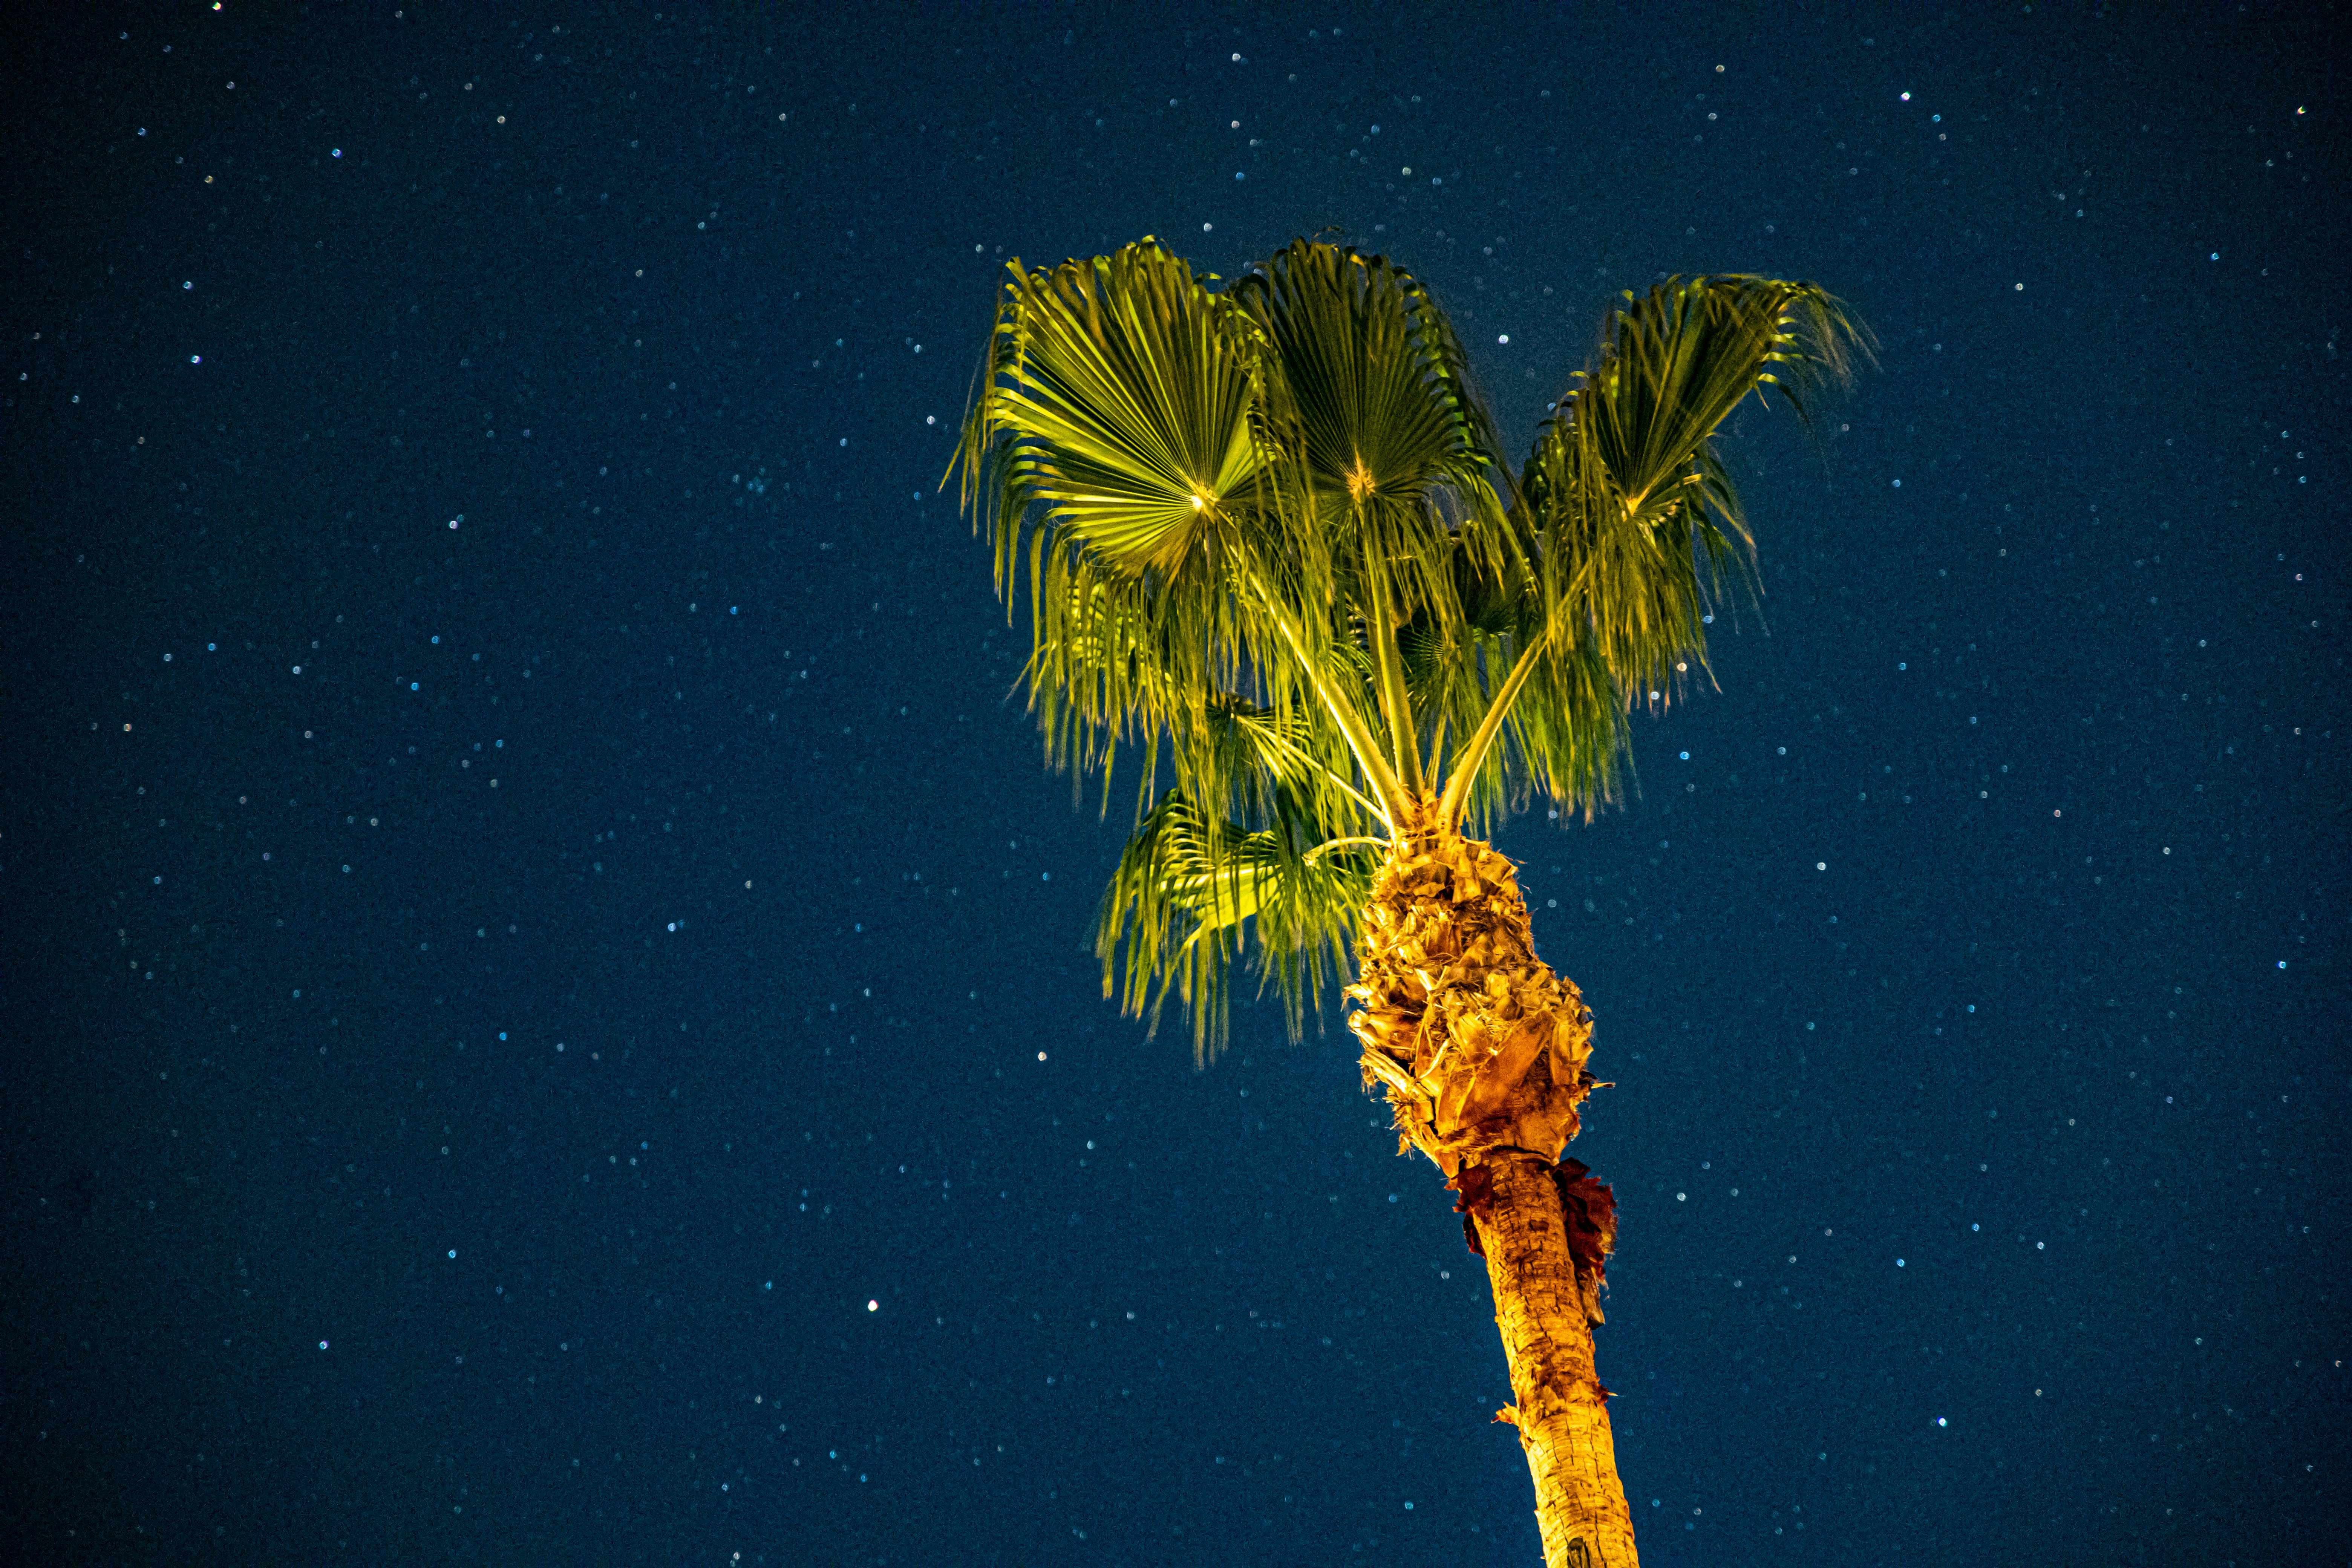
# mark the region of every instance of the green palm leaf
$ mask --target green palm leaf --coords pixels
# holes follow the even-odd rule
[[[1539,782],[1563,812],[1580,806],[1588,814],[1612,795],[1625,712],[1636,704],[1669,702],[1694,665],[1706,669],[1705,624],[1727,576],[1749,583],[1753,544],[1736,491],[1711,443],[1722,422],[1748,393],[1776,388],[1804,419],[1816,385],[1848,380],[1855,355],[1869,353],[1869,336],[1833,299],[1814,285],[1738,275],[1670,279],[1611,314],[1596,360],[1542,428],[1518,483],[1513,522],[1532,543],[1537,562],[1516,664],[1456,763],[1444,796],[1456,818],[1474,801],[1506,802]],[[1612,719],[1607,728],[1590,705],[1605,691]]]
[[[1710,444],[1720,425],[1749,393],[1776,388],[1803,419],[1817,384],[1849,379],[1853,356],[1868,344],[1840,303],[1813,285],[1743,275],[1668,279],[1612,314],[1600,353],[1540,433],[1519,485],[1531,526],[1542,538],[1547,618],[1563,646],[1593,639],[1628,703],[1667,700],[1692,662],[1705,666],[1704,618],[1725,577],[1746,577],[1754,547],[1734,489]]]
[[[1276,800],[1273,826],[1255,831],[1212,817],[1171,790],[1145,816],[1123,851],[1097,917],[1094,945],[1103,966],[1105,994],[1156,1030],[1163,1005],[1172,993],[1191,1015],[1196,1061],[1215,1054],[1226,1038],[1231,970],[1253,948],[1262,992],[1270,985],[1281,994],[1293,1037],[1319,1007],[1324,987],[1349,977],[1352,942],[1385,838],[1332,834],[1315,824],[1286,794]]]
[[[967,506],[990,492],[998,588],[1010,598],[1026,571],[1032,607],[1031,700],[1054,763],[1108,775],[1122,742],[1155,752],[1160,736],[1175,735],[1178,773],[1202,799],[1222,800],[1234,784],[1203,740],[1206,695],[1239,686],[1244,669],[1280,670],[1263,608],[1237,590],[1234,571],[1269,555],[1267,468],[1277,454],[1260,436],[1265,347],[1250,320],[1205,289],[1181,259],[1147,240],[1108,256],[1031,272],[1015,263],[1001,294],[990,355],[955,458]],[[1290,711],[1296,680],[1265,693],[1278,711]]]
[[[1301,239],[1237,281],[1230,297],[1259,324],[1281,363],[1285,402],[1302,480],[1328,517],[1339,517],[1351,504],[1379,500],[1402,517],[1437,499],[1439,490],[1490,522],[1500,522],[1488,475],[1493,443],[1488,415],[1466,389],[1466,357],[1449,322],[1416,279],[1382,258]]]
[[[987,386],[967,419],[961,451],[967,506],[992,468],[1003,489],[997,504],[999,577],[1007,580],[1017,529],[1032,504],[1040,504],[1058,532],[1130,574],[1176,572],[1193,555],[1229,502],[1245,491],[1266,458],[1251,435],[1261,349],[1244,319],[1200,285],[1183,260],[1148,240],[1108,256],[1024,273],[1016,259],[1001,298]]]
[[[1391,753],[1407,789],[1417,789],[1425,734],[1404,697],[1394,644],[1396,630],[1418,616],[1450,630],[1463,618],[1454,585],[1458,562],[1493,574],[1503,566],[1510,534],[1490,478],[1492,438],[1489,417],[1468,388],[1466,356],[1449,322],[1418,279],[1381,257],[1301,239],[1236,282],[1231,296],[1263,329],[1282,374],[1269,384],[1273,417],[1312,522],[1302,545],[1309,593],[1352,607],[1354,638],[1371,656]]]

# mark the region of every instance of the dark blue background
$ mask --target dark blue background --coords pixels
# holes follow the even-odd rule
[[[1423,273],[1455,314],[1516,460],[1617,294],[1673,270],[1748,269],[1822,280],[1878,330],[1884,363],[1807,440],[1751,405],[1727,436],[1762,542],[1766,599],[1716,645],[1721,689],[1640,728],[1637,796],[1592,826],[1513,823],[1545,950],[1596,1010],[1603,1092],[1576,1148],[1624,1205],[1600,1362],[1649,1563],[2327,1562],[2347,1557],[2344,1213],[2343,139],[2325,6],[2116,16],[2082,9],[1196,11],[917,6],[789,12],[423,6],[57,8],[18,40],[6,153],[5,1309],[4,1532],[40,1562],[1528,1563],[1536,1541],[1484,1279],[1426,1163],[1398,1160],[1338,1024],[1297,1049],[1261,1006],[1211,1070],[1114,1015],[1082,943],[1123,829],[1045,773],[1012,686],[1021,643],[940,479],[1006,258],[1048,263],[1155,233],[1219,273],[1326,227]]]

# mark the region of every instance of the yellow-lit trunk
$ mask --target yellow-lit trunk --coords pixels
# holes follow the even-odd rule
[[[1615,1468],[1605,1390],[1595,1376],[1592,1336],[1605,1258],[1614,1239],[1613,1201],[1579,1163],[1559,1159],[1590,1090],[1591,1018],[1576,988],[1535,957],[1528,913],[1507,858],[1443,827],[1433,801],[1405,811],[1367,910],[1350,1026],[1362,1042],[1365,1081],[1385,1087],[1402,1142],[1430,1156],[1461,1196],[1466,1237],[1487,1262],[1516,1404],[1497,1415],[1518,1427],[1533,1479],[1548,1568],[1633,1568],[1636,1559],[1630,1514]]]
[[[1551,1170],[1526,1159],[1491,1162],[1490,1197],[1474,1221],[1486,1257],[1516,1404],[1496,1416],[1517,1426],[1534,1483],[1547,1568],[1629,1568],[1637,1562],[1630,1513],[1615,1465],[1605,1390],[1596,1376],[1592,1327],[1597,1321],[1598,1267],[1583,1265],[1570,1239],[1580,1220]],[[1595,1187],[1576,1162],[1566,1162],[1556,1172],[1576,1171],[1583,1187]]]

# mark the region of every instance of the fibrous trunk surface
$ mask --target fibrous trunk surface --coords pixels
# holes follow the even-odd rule
[[[1631,1517],[1615,1465],[1606,1390],[1595,1374],[1593,1327],[1597,1322],[1601,1261],[1613,1230],[1613,1204],[1577,1161],[1546,1168],[1532,1161],[1509,1158],[1468,1169],[1463,1201],[1486,1260],[1516,1402],[1496,1417],[1517,1426],[1535,1486],[1538,1518],[1549,1568],[1633,1568],[1637,1562]]]
[[[1373,889],[1359,948],[1359,981],[1348,993],[1360,1006],[1348,1022],[1363,1044],[1366,1083],[1387,1087],[1402,1136],[1433,1160],[1449,1178],[1497,1150],[1519,1150],[1549,1164],[1579,1128],[1579,1107],[1595,1084],[1587,1069],[1592,1024],[1575,985],[1554,973],[1533,952],[1528,915],[1511,861],[1486,845],[1421,826],[1436,814],[1408,812]]]
[[[1595,1081],[1589,1070],[1592,1022],[1577,989],[1535,956],[1528,912],[1508,858],[1440,825],[1432,804],[1406,812],[1367,908],[1350,1026],[1362,1043],[1365,1082],[1385,1088],[1402,1142],[1428,1155],[1460,1194],[1466,1240],[1487,1259],[1516,1404],[1497,1415],[1517,1426],[1535,1483],[1548,1568],[1633,1568],[1635,1546],[1592,1352],[1603,1270],[1614,1232],[1613,1200],[1580,1163],[1559,1160]]]

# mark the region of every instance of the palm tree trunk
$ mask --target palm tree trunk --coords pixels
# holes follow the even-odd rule
[[[1633,1568],[1637,1560],[1630,1513],[1615,1466],[1605,1389],[1596,1376],[1592,1326],[1597,1321],[1598,1266],[1583,1265],[1571,1237],[1582,1216],[1571,1215],[1556,1173],[1574,1170],[1584,1187],[1593,1186],[1575,1162],[1547,1169],[1531,1160],[1507,1159],[1475,1168],[1491,1179],[1462,1184],[1486,1187],[1486,1202],[1466,1202],[1486,1261],[1516,1403],[1496,1417],[1517,1426],[1533,1479],[1547,1568]]]
[[[1596,1080],[1588,1070],[1592,1023],[1576,988],[1535,956],[1528,912],[1508,858],[1450,828],[1438,802],[1423,796],[1400,813],[1388,859],[1376,878],[1359,943],[1359,982],[1349,989],[1367,1084],[1385,1087],[1402,1144],[1426,1153],[1461,1195],[1466,1238],[1486,1259],[1516,1404],[1496,1416],[1517,1426],[1532,1474],[1548,1568],[1637,1568],[1631,1517],[1616,1470],[1604,1389],[1595,1375],[1593,1341],[1604,1262],[1614,1237],[1614,1202],[1579,1162],[1559,1159]]]

